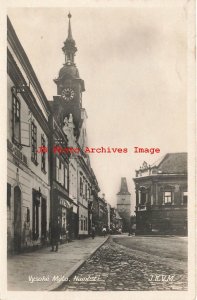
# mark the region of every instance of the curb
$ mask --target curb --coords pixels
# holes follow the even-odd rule
[[[68,278],[68,279],[76,273],[78,269],[82,267],[83,265],[87,260],[88,259],[93,256],[95,252],[109,240],[110,236],[110,234],[100,245],[94,248],[91,252],[86,258],[81,260],[74,265],[68,272],[63,275],[63,277]],[[59,283],[60,282],[55,282],[49,287],[48,291],[59,291],[61,287],[67,283],[67,281]]]

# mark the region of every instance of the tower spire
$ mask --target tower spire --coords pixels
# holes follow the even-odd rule
[[[70,13],[70,11],[68,15],[69,20],[68,29],[68,39],[71,40],[73,39],[72,34],[71,25],[71,21],[70,20],[72,16]]]
[[[74,59],[75,53],[77,50],[76,46],[75,45],[75,41],[72,36],[71,23],[70,19],[71,19],[72,16],[70,12],[69,11],[68,18],[69,19],[68,26],[68,35],[66,41],[64,43],[64,47],[62,49],[65,55],[65,63],[68,64],[74,64]]]
[[[127,182],[125,177],[122,177],[121,180],[121,184],[119,193],[116,195],[130,195],[130,192],[128,190]]]

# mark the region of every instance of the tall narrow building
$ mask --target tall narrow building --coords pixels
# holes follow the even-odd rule
[[[118,212],[121,217],[123,221],[123,232],[125,232],[129,231],[130,222],[131,210],[131,195],[129,191],[128,190],[127,182],[125,177],[122,177],[121,180],[120,190],[117,194],[117,208]]]
[[[68,27],[68,34],[62,49],[65,57],[65,62],[62,68],[60,69],[58,78],[54,80],[57,86],[57,96],[54,96],[54,106],[56,113],[62,127],[65,121],[65,118],[69,118],[71,113],[73,117],[74,129],[76,138],[78,139],[81,131],[82,123],[84,123],[84,118],[86,118],[85,109],[82,108],[82,94],[85,90],[84,81],[80,78],[78,69],[76,66],[74,58],[77,51],[76,43],[72,36],[71,25],[70,18],[71,20],[71,15],[69,12],[68,16],[69,20]]]
[[[88,154],[84,152],[87,142],[87,137],[86,124],[87,114],[85,109],[82,105],[82,95],[85,90],[84,80],[80,78],[79,72],[75,62],[75,55],[77,51],[76,43],[73,37],[71,26],[71,15],[69,12],[68,17],[68,33],[62,49],[64,54],[64,63],[59,71],[58,78],[54,79],[57,88],[57,92],[51,104],[54,119],[58,125],[58,129],[53,126],[53,135],[55,139],[51,144],[56,146],[60,146],[77,149],[76,155],[69,154],[69,158],[67,162],[64,153],[57,153],[53,154],[54,160],[53,168],[54,172],[52,180],[52,189],[53,193],[52,197],[53,207],[52,213],[60,219],[65,228],[68,227],[70,231],[75,237],[80,236],[87,236],[91,229],[92,223],[92,212],[93,194],[98,193],[99,188],[97,182],[94,178],[95,176],[91,168],[90,160]],[[56,137],[58,130],[65,135],[63,144],[60,137]],[[64,181],[64,173],[66,177]],[[65,165],[65,172],[63,171]]]

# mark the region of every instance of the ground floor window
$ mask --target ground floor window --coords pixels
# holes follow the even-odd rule
[[[82,215],[81,214],[80,225],[81,231],[87,231],[88,229],[88,218]]]
[[[33,193],[33,203],[32,220],[32,229],[33,239],[36,240],[38,239],[39,235],[39,213],[40,201],[40,197],[39,192],[34,190]]]
[[[81,230],[83,230],[83,215],[81,215]]]
[[[84,225],[84,230],[86,230],[86,218],[84,216],[84,221],[83,219]]]

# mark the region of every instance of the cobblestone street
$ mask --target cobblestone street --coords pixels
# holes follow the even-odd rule
[[[187,274],[186,272],[187,266],[186,262],[178,261],[163,257],[161,257],[137,250],[130,249],[114,242],[111,237],[93,256],[89,258],[83,266],[70,278],[69,282],[64,284],[57,289],[60,290],[74,290],[78,291],[83,290],[100,291],[109,290],[113,291],[132,290],[144,291],[145,290],[187,290]]]

